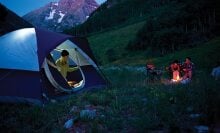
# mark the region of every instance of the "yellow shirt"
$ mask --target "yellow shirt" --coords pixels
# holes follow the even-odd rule
[[[77,67],[69,67],[69,63],[66,61],[65,61],[61,58],[59,58],[56,62],[56,64],[58,68],[58,69],[63,77],[66,79],[67,75],[67,72],[71,72],[76,70],[79,68]]]

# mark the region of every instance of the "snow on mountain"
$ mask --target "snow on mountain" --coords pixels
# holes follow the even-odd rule
[[[64,18],[65,14],[64,15],[61,11],[59,12],[60,18],[58,19],[58,23],[61,23],[63,18]]]
[[[50,12],[49,16],[46,16],[45,19],[48,20],[53,19],[55,12],[56,14],[56,9],[54,9]]]
[[[46,5],[23,16],[23,18],[34,25],[34,26],[60,32],[66,29],[73,27],[86,21],[92,12],[97,9],[99,5],[97,4],[95,0],[61,0],[58,2],[52,2]]]

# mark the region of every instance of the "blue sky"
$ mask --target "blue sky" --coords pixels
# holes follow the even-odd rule
[[[50,2],[55,2],[60,0],[0,0],[0,3],[4,5],[11,10],[20,16],[22,16],[31,11],[40,7],[41,7]],[[100,4],[106,1],[107,0],[96,0],[98,4],[99,3]]]

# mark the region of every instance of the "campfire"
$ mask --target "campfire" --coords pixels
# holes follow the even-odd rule
[[[173,82],[178,82],[182,80],[182,78],[180,76],[179,71],[174,71],[173,74],[173,79],[170,80]]]

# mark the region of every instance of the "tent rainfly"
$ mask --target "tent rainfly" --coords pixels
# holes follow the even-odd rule
[[[89,89],[106,86],[106,81],[97,66],[93,55],[86,38],[76,37],[68,35],[53,32],[41,29],[35,28],[24,28],[6,34],[0,37],[0,101],[5,102],[30,102],[36,104],[42,104],[44,101],[44,99],[61,97],[69,94],[81,92],[82,90]],[[77,66],[80,68],[78,70],[70,73],[68,73],[67,79],[63,78],[62,76],[55,66],[55,61],[60,57],[60,53],[63,49],[67,50],[70,54],[68,59],[70,66]]]

